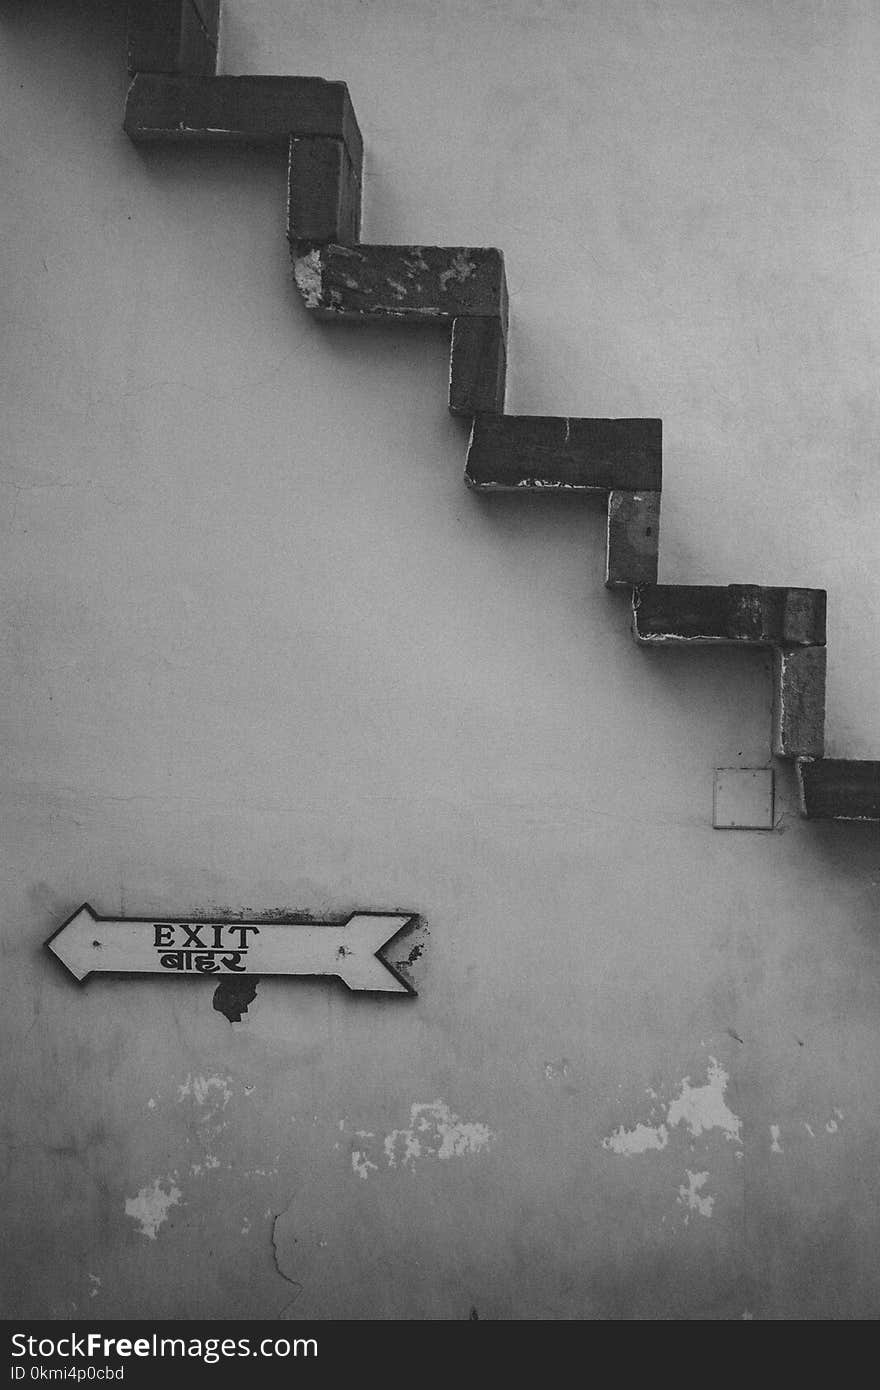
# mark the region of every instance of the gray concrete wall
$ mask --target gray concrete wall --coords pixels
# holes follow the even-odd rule
[[[712,768],[768,763],[770,686],[762,654],[637,651],[628,636],[626,602],[603,589],[603,510],[571,499],[475,498],[461,484],[466,432],[444,412],[447,347],[442,333],[316,326],[293,293],[284,238],[285,167],[273,155],[137,151],[123,136],[124,6],[7,4],[0,50],[3,127],[2,274],[2,842],[4,1282],[7,1316],[425,1318],[854,1317],[878,1313],[879,846],[876,828],[802,823],[783,767],[775,833],[712,830]],[[225,71],[314,74],[348,81],[367,144],[364,239],[502,246],[513,301],[509,411],[664,417],[663,581],[825,585],[829,591],[829,754],[879,756],[877,551],[880,322],[880,14],[860,1],[599,3],[227,0],[222,49]],[[84,898],[106,916],[418,909],[431,931],[415,999],[357,999],[338,985],[266,980],[239,1024],[213,1009],[211,980],[96,980],[80,988],[43,951],[44,940]]]

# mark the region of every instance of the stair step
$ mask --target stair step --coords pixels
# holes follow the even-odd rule
[[[506,322],[507,296],[502,252],[492,248],[404,246],[396,245],[343,245],[329,244],[294,257],[294,276],[307,308],[318,317],[359,321],[392,320],[451,323],[458,316],[490,316]]]
[[[880,820],[880,761],[818,759],[799,761],[797,765],[801,791],[802,812],[807,818],[872,821]]]
[[[360,170],[363,151],[362,140],[346,84],[308,77],[256,76],[207,76],[138,72],[130,83],[123,127],[133,142],[203,142],[276,146],[287,150],[291,136],[332,136],[343,140],[353,165]]]
[[[637,491],[659,492],[661,484],[662,422],[658,419],[580,419],[563,417],[486,414],[476,416],[468,452],[465,478],[470,487],[483,491],[508,491],[558,489],[584,492]]]
[[[650,585],[637,592],[633,601],[633,628],[637,642],[657,644],[726,643],[781,647],[825,645],[826,594],[824,590],[733,584],[725,586]]]

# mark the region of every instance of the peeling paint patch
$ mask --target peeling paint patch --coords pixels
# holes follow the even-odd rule
[[[603,1139],[603,1147],[621,1155],[630,1156],[652,1150],[663,1150],[668,1142],[668,1131],[665,1124],[654,1127],[639,1123],[633,1129],[627,1130],[621,1126],[609,1136]]]
[[[483,1152],[497,1136],[482,1122],[465,1122],[451,1112],[448,1106],[440,1100],[426,1103],[415,1103],[411,1106],[409,1127],[391,1131],[384,1140],[384,1149],[389,1167],[396,1167],[399,1159],[402,1164],[412,1163],[418,1158],[433,1156],[441,1160]]]
[[[544,1070],[545,1079],[549,1081],[559,1081],[568,1079],[571,1074],[571,1065],[567,1058],[563,1057],[557,1061],[552,1061],[545,1063]]]
[[[370,1170],[377,1171],[378,1165],[370,1160],[361,1150],[354,1149],[351,1156],[352,1170],[361,1178],[366,1180],[369,1175]]]
[[[729,1078],[728,1074],[715,1058],[710,1057],[706,1084],[695,1088],[691,1086],[689,1077],[683,1078],[679,1095],[670,1105],[667,1112],[667,1121],[670,1127],[684,1122],[693,1136],[697,1137],[706,1130],[719,1128],[728,1140],[741,1141],[741,1121],[727,1106],[724,1095]]]
[[[729,1108],[724,1097],[729,1075],[714,1057],[710,1057],[705,1085],[692,1086],[689,1076],[682,1079],[677,1093],[668,1104],[660,1122],[652,1125],[640,1122],[630,1129],[621,1126],[602,1140],[603,1147],[619,1155],[628,1156],[666,1148],[671,1130],[682,1124],[694,1138],[712,1129],[719,1129],[728,1141],[741,1142],[741,1120]],[[649,1087],[649,1094],[656,1095]]]
[[[784,1151],[780,1143],[781,1130],[778,1125],[772,1124],[770,1128],[771,1143],[770,1148],[770,1153],[782,1154]]]
[[[178,1104],[190,1096],[198,1106],[219,1103],[224,1109],[233,1096],[233,1092],[228,1082],[232,1079],[215,1075],[206,1077],[189,1074],[184,1083],[178,1087]]]
[[[679,1186],[679,1195],[677,1200],[688,1209],[685,1218],[685,1225],[689,1222],[691,1211],[708,1218],[712,1216],[715,1199],[712,1195],[700,1195],[702,1190],[709,1178],[709,1172],[694,1172],[686,1170],[688,1185]]]
[[[221,1165],[220,1159],[215,1155],[208,1154],[202,1163],[193,1162],[190,1166],[190,1172],[192,1176],[197,1177],[203,1173],[211,1170],[218,1169]]]
[[[140,1189],[136,1197],[125,1199],[125,1214],[140,1223],[140,1233],[151,1239],[156,1240],[158,1230],[167,1218],[171,1207],[180,1203],[182,1195],[181,1190],[168,1179],[170,1185],[167,1193],[162,1186],[161,1179],[156,1178],[151,1186]]]
[[[391,1130],[380,1142],[373,1131],[361,1130],[354,1131],[354,1138],[360,1141],[356,1146],[352,1141],[351,1158],[352,1171],[364,1180],[381,1166],[383,1156],[389,1169],[414,1165],[417,1159],[435,1158],[440,1160],[476,1155],[486,1150],[497,1136],[486,1124],[478,1121],[463,1121],[441,1099],[429,1102],[413,1103],[410,1108],[409,1125]]]
[[[416,1136],[414,1129],[409,1130],[394,1130],[385,1138],[384,1149],[387,1161],[390,1167],[395,1167],[397,1163],[397,1145],[399,1140],[403,1139],[404,1147],[401,1161],[405,1165],[422,1156],[421,1140]]]

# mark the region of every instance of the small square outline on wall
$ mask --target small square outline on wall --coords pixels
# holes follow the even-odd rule
[[[772,768],[743,769],[739,768],[719,768],[714,771],[713,826],[718,829],[737,829],[770,830],[774,829],[774,772]]]

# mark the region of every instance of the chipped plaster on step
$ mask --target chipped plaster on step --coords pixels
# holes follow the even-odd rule
[[[307,309],[313,309],[320,305],[322,297],[322,285],[321,260],[319,252],[312,250],[304,256],[297,259],[294,264],[294,275],[295,281],[303,297]]]
[[[459,251],[453,260],[449,268],[441,272],[438,278],[441,291],[446,292],[449,282],[454,281],[463,284],[476,270],[476,265],[467,258],[463,251]]]

